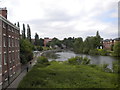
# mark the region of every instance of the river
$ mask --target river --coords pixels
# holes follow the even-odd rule
[[[89,62],[92,64],[98,64],[96,65],[103,64],[109,64],[108,68],[110,68],[111,70],[112,66],[112,62],[115,61],[120,60],[120,58],[109,56],[101,56],[93,55],[79,54],[75,54],[74,52],[70,51],[65,51],[61,52],[57,52],[56,54],[60,55],[58,56],[60,57],[54,60],[59,61],[65,61],[72,57],[78,56],[87,57],[92,60]]]

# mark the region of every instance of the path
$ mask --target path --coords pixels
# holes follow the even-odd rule
[[[6,88],[8,89],[13,88],[17,89],[18,86],[20,82],[27,73],[27,70],[25,68],[16,79]],[[35,65],[37,61],[37,57],[42,55],[40,54],[42,53],[38,53],[35,58],[30,62],[32,62],[31,66],[29,63],[30,66],[29,67],[30,69],[29,70]]]

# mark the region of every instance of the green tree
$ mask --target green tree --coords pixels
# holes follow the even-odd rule
[[[120,42],[116,42],[113,47],[114,55],[115,56],[120,56]]]
[[[32,54],[33,49],[33,45],[26,39],[21,39],[20,42],[20,55],[21,63],[24,64],[25,64],[32,59],[33,59],[33,52]]]
[[[31,30],[29,25],[27,25],[27,38],[31,43]]]
[[[35,36],[35,40],[34,45],[39,46],[40,46],[39,37],[39,36],[36,32]]]
[[[26,35],[25,32],[26,34],[25,29],[25,24],[23,24],[22,36],[23,39],[26,39]]]
[[[61,42],[66,46],[67,49],[72,49],[73,48],[73,44],[75,40],[73,36],[73,38],[71,37],[67,38],[63,38],[65,39]]]
[[[44,39],[40,38],[39,41],[41,47],[44,46]]]
[[[62,44],[60,40],[57,38],[53,38],[52,41],[47,44],[47,46],[50,46],[55,47],[55,45],[56,45],[61,48],[62,47],[61,43]]]
[[[83,51],[83,40],[80,36],[80,38],[76,38],[74,44],[73,42],[74,50],[74,51],[78,53],[82,53]]]
[[[101,43],[102,39],[100,35],[99,36],[99,31],[97,31],[96,36],[96,49],[97,47],[100,48]]]
[[[20,25],[18,21],[17,26],[18,27],[20,28]]]

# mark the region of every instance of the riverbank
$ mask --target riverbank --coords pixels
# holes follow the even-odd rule
[[[72,65],[65,63],[67,62],[51,61],[49,65],[45,65],[37,63],[33,68],[23,79],[19,85],[18,89],[19,88],[115,88],[119,85],[118,84],[117,80],[118,82],[117,74],[109,73],[104,72],[97,68],[91,66],[85,65]]]

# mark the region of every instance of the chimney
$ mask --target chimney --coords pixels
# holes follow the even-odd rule
[[[4,8],[0,8],[0,14],[7,19],[7,11],[6,7]]]

